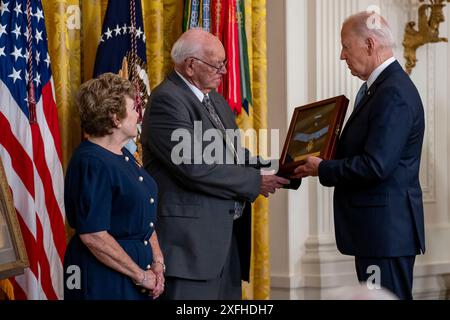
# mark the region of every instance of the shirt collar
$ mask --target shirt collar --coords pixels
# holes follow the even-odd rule
[[[195,95],[200,101],[201,102],[203,102],[204,96],[205,96],[203,92],[194,85],[192,84],[186,79],[177,71],[175,69],[175,71],[178,75],[187,85]]]
[[[372,85],[384,70],[390,65],[396,61],[395,57],[391,57],[384,62],[372,72],[367,81],[367,85],[369,89]]]

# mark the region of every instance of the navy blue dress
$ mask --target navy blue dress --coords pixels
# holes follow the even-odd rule
[[[152,261],[152,251],[149,241],[156,223],[157,189],[156,181],[141,167],[137,164],[132,154],[123,147],[123,155],[117,155],[89,141],[83,141],[74,153],[67,170],[65,181],[65,206],[67,218],[71,227],[75,229],[75,234],[69,243],[65,254],[64,263],[65,278],[64,289],[65,299],[129,299],[138,300],[152,298],[141,292],[142,288],[134,284],[132,279],[114,270],[100,262],[81,241],[79,235],[82,234],[106,231],[118,242],[129,256],[144,270],[148,268]],[[71,276],[75,274],[74,267],[67,269],[71,266],[77,266],[81,272],[80,286],[76,286],[76,282]]]

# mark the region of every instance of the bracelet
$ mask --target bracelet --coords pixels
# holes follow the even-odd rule
[[[163,262],[158,260],[155,260],[151,263],[154,264],[159,264],[161,265],[163,269],[163,273],[167,272],[166,271],[166,266]]]
[[[135,285],[140,286],[141,286],[145,283],[144,282],[148,280],[146,272],[144,272],[142,281],[138,283],[136,282],[135,281]]]

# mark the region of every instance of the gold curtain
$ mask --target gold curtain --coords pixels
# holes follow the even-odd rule
[[[253,105],[249,108],[250,112],[248,115],[244,112],[237,118],[237,123],[242,130],[255,129],[258,137],[259,130],[266,129],[268,124],[267,117],[267,67],[266,44],[266,0],[247,0],[245,3],[245,18],[250,68],[252,96]],[[269,299],[270,289],[270,259],[269,236],[269,203],[267,199],[263,197],[259,197],[252,207],[252,253],[250,277],[250,283],[243,286],[243,295],[245,299],[249,299],[262,300]],[[245,144],[253,154],[258,154],[267,157],[267,140],[262,136],[260,141],[257,139],[253,145]]]
[[[43,5],[49,42],[49,53],[51,58],[58,110],[62,142],[63,158],[63,165],[65,169],[74,149],[81,142],[81,133],[79,119],[74,100],[76,92],[81,83],[92,78],[97,47],[101,32],[102,25],[108,1],[104,0],[42,0]],[[172,66],[170,58],[170,48],[181,33],[183,0],[142,0],[142,5],[144,20],[144,25],[147,41],[147,52],[148,72],[152,89],[161,82]]]
[[[79,118],[74,107],[74,95],[80,84],[81,78],[80,28],[81,22],[80,9],[78,0],[43,0],[42,2],[45,18],[48,41],[49,53],[51,60],[51,64],[55,89],[55,97],[58,109],[59,124],[62,143],[63,163],[64,169],[70,157],[72,150],[77,146],[80,141],[81,133],[79,122]]]
[[[101,33],[101,28],[108,0],[42,0],[49,42],[49,52],[51,59],[62,142],[63,165],[65,169],[75,147],[80,143],[81,135],[79,119],[74,102],[74,98],[79,85],[92,77],[97,46]],[[147,60],[150,83],[152,89],[161,82],[171,69],[170,49],[182,31],[183,0],[142,0],[142,6],[147,44]],[[252,80],[253,104],[250,115],[243,115],[238,118],[238,124],[242,129],[253,128],[257,130],[267,128],[266,35],[265,24],[266,0],[246,0],[246,21]],[[248,299],[268,299],[270,286],[269,274],[268,201],[264,199],[258,199],[253,208],[253,251],[251,277],[251,284],[244,286],[244,297]],[[254,148],[253,152],[261,151]]]

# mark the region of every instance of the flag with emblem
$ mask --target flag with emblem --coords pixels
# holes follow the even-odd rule
[[[227,58],[227,73],[224,77],[223,84],[217,89],[225,98],[236,115],[240,115],[243,109],[248,114],[250,113],[249,108],[252,102],[251,92],[247,38],[245,30],[245,6],[243,0],[184,0],[184,12],[183,29],[200,28],[217,36],[222,42],[224,46]]]
[[[143,26],[142,9],[140,0],[131,0],[129,1],[109,1],[107,7],[102,29],[102,33],[99,42],[94,69],[94,77],[106,72],[110,72],[117,73],[123,77],[132,81],[135,85],[139,93],[136,98],[137,110],[140,115],[140,120],[142,120],[142,111],[150,94],[150,87],[147,73],[146,56],[146,39]]]
[[[61,299],[63,294],[63,269],[62,262],[66,244],[64,214],[62,157],[57,110],[54,98],[54,91],[43,11],[40,0],[0,0],[0,155],[11,191],[30,265],[23,275],[8,279],[14,290],[14,297],[18,299]]]

